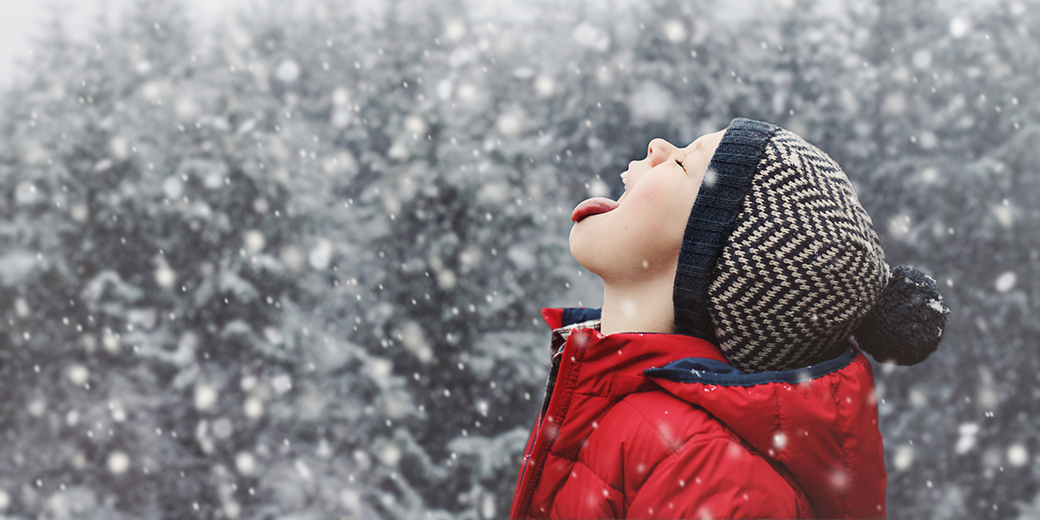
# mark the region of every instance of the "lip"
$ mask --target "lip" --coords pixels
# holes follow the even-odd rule
[[[603,197],[593,197],[578,204],[573,211],[571,217],[572,221],[577,223],[591,216],[607,213],[617,208],[619,204],[617,201]]]

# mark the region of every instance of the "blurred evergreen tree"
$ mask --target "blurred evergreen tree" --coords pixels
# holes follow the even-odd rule
[[[1030,320],[1040,299],[1034,275],[1040,256],[1035,234],[1037,103],[1032,97],[1038,59],[1036,14],[1011,1],[992,6],[915,0],[838,4],[806,0],[785,0],[736,14],[704,2],[635,4],[591,0],[562,7],[552,2],[510,4],[508,11],[480,3],[390,0],[374,12],[347,0],[317,0],[302,7],[261,1],[205,35],[191,26],[181,3],[136,0],[118,23],[99,21],[88,43],[68,38],[57,7],[24,80],[5,92],[0,120],[0,314],[7,324],[0,340],[0,431],[9,444],[0,464],[0,511],[17,517],[156,518],[498,517],[508,510],[520,457],[542,390],[549,357],[538,309],[575,294],[595,294],[596,283],[568,257],[569,208],[588,195],[619,195],[618,175],[654,136],[684,144],[741,116],[770,120],[803,134],[842,163],[873,216],[892,262],[918,264],[937,276],[956,312],[942,350],[921,367],[877,371],[890,469],[889,508],[914,517],[943,508],[988,519],[1012,516],[1011,501],[1034,502],[1037,478],[1021,458],[1036,448],[1036,418],[1030,413],[1038,329]]]

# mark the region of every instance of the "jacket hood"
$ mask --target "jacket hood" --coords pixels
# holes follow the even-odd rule
[[[725,363],[708,359],[686,358],[643,372],[664,389],[676,397],[703,408],[731,429],[763,455],[786,468],[801,486],[821,518],[877,517],[885,515],[884,493],[886,476],[882,440],[878,426],[876,398],[870,364],[852,343],[838,358],[798,370],[745,374]]]
[[[725,362],[720,350],[707,342],[697,342],[696,350],[679,349],[671,359],[656,346],[669,343],[668,338],[689,338],[681,335],[657,334],[629,334],[604,336],[596,333],[588,336],[592,343],[623,340],[636,350],[647,348],[655,352],[655,366],[642,369],[642,375],[675,397],[702,408],[732,430],[770,461],[786,468],[802,488],[820,518],[873,518],[885,516],[885,471],[882,439],[878,426],[876,396],[870,364],[853,343],[839,356],[825,362],[795,370],[746,374]],[[563,327],[599,317],[595,309],[544,309],[543,315],[550,326]],[[637,384],[633,381],[632,390],[650,383]],[[599,350],[590,344],[589,351]]]

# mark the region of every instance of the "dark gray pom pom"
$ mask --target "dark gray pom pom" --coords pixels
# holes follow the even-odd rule
[[[861,349],[869,353],[878,361],[903,365],[912,365],[922,361],[935,351],[942,336],[949,312],[934,280],[913,267],[902,265],[893,268],[891,280],[873,309],[863,322],[853,333]]]

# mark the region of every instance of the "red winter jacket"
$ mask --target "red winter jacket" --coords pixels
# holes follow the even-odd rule
[[[796,371],[744,374],[726,363],[718,348],[705,341],[683,335],[626,333],[604,336],[593,328],[563,329],[565,314],[582,319],[592,315],[585,309],[543,309],[558,342],[545,405],[529,440],[515,492],[510,518],[884,518],[886,476],[871,367],[853,344],[835,359]]]

